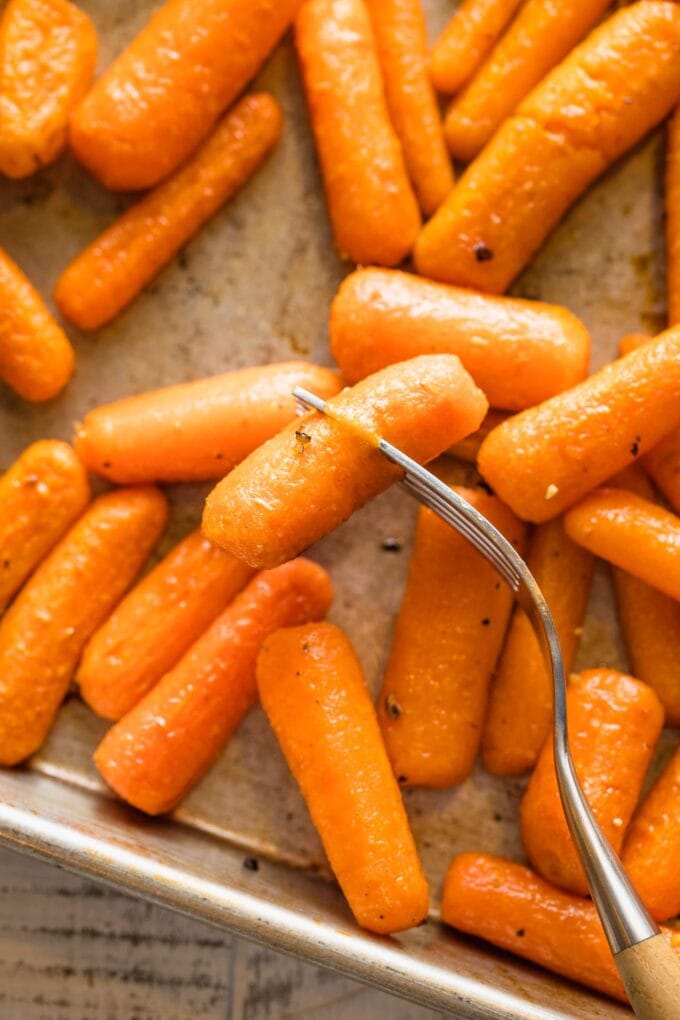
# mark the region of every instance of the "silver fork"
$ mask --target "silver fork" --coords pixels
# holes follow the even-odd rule
[[[559,790],[568,825],[578,851],[602,925],[632,1006],[640,1020],[669,1020],[680,1016],[680,962],[636,893],[618,857],[593,815],[576,774],[569,747],[564,668],[558,636],[549,606],[525,562],[510,543],[484,516],[430,472],[381,437],[376,444],[381,454],[405,472],[401,485],[421,503],[428,507],[468,540],[495,568],[508,584],[530,621],[541,647],[546,667],[552,678],[554,709],[553,735],[554,757]],[[301,405],[326,414],[326,402],[300,386],[292,392]]]

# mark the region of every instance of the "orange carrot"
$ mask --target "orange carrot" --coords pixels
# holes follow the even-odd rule
[[[668,321],[670,325],[680,322],[680,115],[677,108],[669,122],[665,182],[666,240],[667,262],[666,260],[667,278]]]
[[[477,457],[482,444],[490,432],[509,417],[507,413],[491,409],[486,415],[477,431],[454,444],[445,452],[469,463],[476,463]]]
[[[278,629],[324,618],[333,597],[330,581],[322,567],[300,558],[256,576],[152,690],[108,732],[95,753],[95,762],[104,779],[123,799],[152,816],[172,809],[209,768],[256,700],[255,663],[264,638]]]
[[[642,0],[618,11],[571,53],[524,101],[502,126],[460,180],[445,203],[423,229],[414,248],[417,271],[437,280],[501,293],[528,262],[575,199],[611,164],[665,117],[680,98],[680,8],[667,0]],[[552,11],[573,5],[551,3]]]
[[[541,650],[528,618],[520,608],[516,607],[491,689],[488,711],[482,737],[482,754],[486,770],[497,775],[509,775],[521,773],[533,767],[550,731],[552,720],[553,696],[551,679],[547,672]],[[538,526],[533,536],[527,562],[551,609],[558,633],[566,675],[572,671],[588,600],[594,568],[593,557],[567,537],[561,519]]]
[[[454,183],[453,173],[444,137],[439,109],[427,68],[427,40],[425,20],[420,0],[366,0],[384,81],[387,104],[392,123],[402,146],[406,166],[424,216],[431,215],[447,196]]]
[[[125,212],[78,256],[64,271],[57,282],[54,298],[62,314],[82,329],[96,329],[115,317],[163,267],[213,214],[243,186],[278,140],[282,123],[279,103],[266,93],[246,96],[218,125],[213,134],[177,172]]]
[[[669,330],[651,343],[608,365],[577,386],[511,418],[491,432],[483,444],[479,456],[480,471],[498,494],[522,518],[538,522],[557,516],[587,493],[650,449],[666,434],[680,424],[680,328]]]
[[[82,649],[91,633],[101,624],[137,574],[167,521],[167,502],[159,491],[150,487],[109,492],[95,501],[43,562],[11,606],[0,624],[0,765],[16,765],[39,749],[46,737],[65,694]]]
[[[252,570],[209,542],[196,530],[178,544],[126,597],[89,641],[85,649],[76,678],[82,698],[98,714],[109,719],[118,719],[133,708],[179,660],[252,576]]]
[[[0,615],[23,583],[86,506],[90,496],[89,486],[84,468],[69,445],[55,440],[43,440],[30,445],[0,479]]]
[[[117,190],[136,190],[151,187],[172,172],[207,137],[217,120],[249,82],[292,21],[301,0],[167,0],[98,81],[73,114],[69,142],[76,156],[104,186]]]
[[[380,435],[420,462],[431,460],[455,441],[479,426],[486,410],[486,400],[454,355],[432,355],[391,366],[327,401],[327,416],[313,411],[289,425],[253,453],[213,490],[206,503],[202,525],[207,536],[237,557],[259,568],[274,566],[294,556],[319,539],[399,478],[401,473],[376,450],[376,435]]]
[[[378,707],[378,717],[392,767],[401,784],[446,787],[462,782],[472,770],[479,746],[490,678],[504,638],[513,603],[512,593],[489,563],[459,534],[427,508],[420,509],[407,585],[397,621]],[[525,532],[521,524],[499,500],[479,490],[459,489],[455,490],[491,521],[522,552]]]
[[[609,0],[564,0],[557,4],[552,0],[527,0],[508,30],[470,84],[453,102],[446,116],[446,136],[451,151],[457,159],[468,162],[477,155],[505,120],[550,70],[560,63],[594,26],[609,4]]]
[[[589,334],[581,322],[563,307],[512,298],[491,297],[427,281],[397,270],[360,269],[345,279],[332,303],[330,317],[330,345],[344,377],[352,383],[392,363],[424,354],[456,354],[494,407],[518,410],[529,407],[577,383],[587,375],[590,346]]]
[[[489,53],[520,5],[521,0],[463,0],[432,49],[430,70],[433,83],[438,90],[445,93],[455,93],[472,78]]]
[[[642,804],[633,820],[624,845],[623,862],[637,891],[654,917],[660,922],[680,914],[680,871],[678,864],[680,857],[680,748],[678,748]]]
[[[89,87],[94,71],[97,52],[97,37],[94,27],[86,14],[68,0],[10,0],[0,20],[0,172],[12,178],[26,177],[56,159],[66,146],[69,115]]]
[[[383,746],[375,714],[360,665],[345,635],[330,623],[279,631],[265,641],[257,663],[257,681],[261,701],[291,770],[300,787],[335,874],[357,922],[366,929],[386,935],[422,922],[428,910],[428,891],[402,801]]]
[[[593,669],[574,677],[567,691],[567,710],[574,763],[592,811],[615,850],[619,852],[664,723],[663,709],[653,689],[639,681],[613,670]],[[520,807],[522,840],[531,864],[547,880],[560,887],[587,896],[588,887],[579,857],[570,835],[560,800],[554,766],[552,740],[548,739],[542,750]]]
[[[304,0],[296,21],[296,42],[336,245],[341,255],[359,263],[397,265],[409,254],[421,224],[418,206],[409,181],[402,150],[390,120],[378,58],[368,13],[362,0]]]
[[[326,398],[335,395],[342,386],[336,372],[303,362],[286,362],[266,366],[243,369],[197,381],[171,386],[126,398],[90,411],[76,430],[75,447],[88,469],[120,484],[156,481],[191,481],[221,478],[253,450],[295,418],[297,409],[291,390],[298,384]]]
[[[526,867],[488,854],[466,853],[458,856],[452,861],[445,881],[441,911],[443,920],[456,929],[478,937],[543,967],[622,1001],[628,1001],[593,903],[550,886]],[[666,928],[663,935],[674,945],[673,933]]]
[[[599,556],[675,599],[680,599],[680,518],[656,504],[626,490],[611,488],[601,488],[588,495],[565,515],[565,529],[572,539]]]
[[[639,348],[653,339],[650,335],[637,332],[633,332],[623,336],[619,343],[619,355],[624,356]]]
[[[0,378],[26,400],[41,402],[55,397],[66,384],[73,372],[75,358],[73,350],[65,334],[53,318],[39,294],[16,264],[0,248]]]

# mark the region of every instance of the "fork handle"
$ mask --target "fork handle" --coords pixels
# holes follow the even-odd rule
[[[671,1020],[678,1015],[680,1007],[680,960],[663,934],[658,934],[623,950],[614,957],[631,1004],[638,1020]]]

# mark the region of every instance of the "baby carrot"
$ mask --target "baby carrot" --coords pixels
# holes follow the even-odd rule
[[[495,491],[522,518],[538,522],[557,516],[587,493],[650,449],[666,434],[680,424],[680,327],[666,331],[654,341],[610,364],[573,388],[511,418],[491,432],[483,444],[479,456],[480,471]]]
[[[327,415],[313,412],[290,424],[254,452],[212,491],[206,502],[203,519],[205,535],[254,567],[270,567],[286,561],[332,530],[359,508],[400,478],[401,473],[378,452],[374,438],[380,435],[420,462],[431,460],[455,441],[479,426],[487,408],[484,396],[453,355],[429,355],[388,367],[327,401]]]
[[[219,116],[226,110],[253,76],[292,21],[301,0],[167,0],[97,82],[74,113],[71,123],[70,144],[76,156],[104,186],[117,190],[137,190],[151,187],[178,167],[212,129]]]
[[[387,365],[423,354],[456,354],[493,406],[518,411],[540,402],[586,378],[590,351],[590,337],[585,327],[573,314],[558,306],[512,298],[493,297],[424,280],[401,271],[370,268],[357,270],[343,281],[330,309],[330,345],[344,377],[352,384]]]
[[[115,720],[131,710],[143,697],[180,659],[251,577],[252,570],[206,540],[198,530],[182,540],[122,601],[86,646],[76,678],[82,698],[98,715]]]
[[[500,651],[513,604],[513,595],[494,569],[469,542],[427,508],[420,509],[408,579],[397,621],[381,694],[378,699],[378,717],[390,762],[401,785],[446,787],[462,782],[472,770],[479,746],[491,674]],[[456,489],[522,552],[524,539],[524,527],[500,501],[480,490]]]
[[[40,402],[54,398],[66,384],[73,373],[75,357],[69,341],[50,313],[39,294],[16,264],[0,248],[0,378],[26,400]]]
[[[431,215],[447,196],[454,184],[453,172],[444,137],[439,108],[427,69],[427,41],[425,20],[420,0],[365,0],[371,21],[384,81],[387,104],[391,120],[402,147],[406,167],[424,216]]]
[[[446,452],[459,459],[471,463],[476,463],[479,451],[483,442],[491,431],[509,417],[507,413],[491,409],[487,413],[478,430],[451,446]]]
[[[255,664],[261,644],[268,635],[279,629],[321,619],[329,608],[333,596],[329,579],[322,567],[301,558],[257,575],[188,650],[183,657],[138,704],[109,731],[95,753],[95,764],[106,781],[123,799],[152,816],[172,809],[211,765],[256,700]]]
[[[489,53],[520,5],[521,0],[463,0],[433,47],[430,66],[431,78],[437,90],[450,94],[456,92],[472,78]]]
[[[420,226],[420,213],[408,177],[401,146],[391,123],[371,24],[363,0],[304,0],[296,21],[296,44],[337,248],[342,256],[362,264],[397,265],[409,254]]]
[[[668,131],[665,182],[666,246],[667,258],[666,262],[667,280],[668,322],[672,325],[680,322],[680,113],[677,108],[669,122]]]
[[[520,608],[516,607],[491,688],[488,710],[482,736],[482,755],[486,770],[497,775],[509,775],[521,773],[533,767],[550,731],[552,719],[553,696],[551,679],[546,670],[542,653],[529,620]],[[527,562],[550,607],[556,626],[567,676],[572,671],[592,581],[594,558],[566,536],[561,518],[537,526],[531,541]]]
[[[302,792],[337,879],[359,926],[381,934],[396,932],[420,923],[428,912],[428,891],[398,787],[391,771],[361,667],[345,635],[330,623],[324,623],[280,631],[266,640],[257,662],[257,681],[261,701],[290,768]]]
[[[619,852],[664,723],[663,709],[653,689],[633,678],[610,669],[592,669],[574,677],[567,691],[567,710],[575,768],[593,813],[615,850]],[[543,748],[520,806],[522,840],[531,864],[547,880],[560,887],[587,896],[588,887],[578,855],[570,835],[560,800],[554,766],[552,741],[549,737]]]
[[[650,335],[637,332],[632,332],[623,336],[619,342],[619,355],[624,356],[639,348],[653,339]]]
[[[660,122],[680,99],[680,8],[667,0],[642,0],[618,11],[582,43],[529,94],[511,118],[504,122],[418,237],[414,253],[417,270],[424,275],[447,282],[499,293],[506,289],[582,191],[613,162]],[[549,1],[552,11],[572,6]]]
[[[565,515],[565,529],[572,539],[602,558],[619,567],[674,599],[680,599],[680,518],[658,505],[631,492],[613,488],[601,488],[589,494]]]
[[[680,869],[677,864],[680,859],[680,749],[678,747],[642,804],[632,822],[623,848],[623,862],[636,889],[654,917],[660,922],[680,914]]]
[[[0,172],[12,178],[26,177],[55,160],[65,147],[69,115],[89,87],[93,75],[97,52],[97,39],[95,29],[87,15],[68,0],[10,0],[0,20]]]
[[[76,430],[75,448],[88,469],[115,482],[124,484],[157,481],[191,481],[221,478],[253,450],[295,418],[297,409],[291,390],[299,385],[328,398],[336,394],[342,385],[337,374],[329,369],[302,362],[287,362],[239,370],[205,379],[171,386],[126,398],[90,411]]]
[[[279,103],[267,94],[245,96],[220,122],[211,136],[179,170],[125,212],[78,256],[64,271],[57,282],[54,298],[62,314],[82,329],[96,329],[115,317],[161,269],[214,213],[243,186],[278,140],[282,123]]]
[[[550,0],[527,0],[506,33],[466,89],[455,99],[446,116],[446,135],[450,150],[457,159],[468,162],[476,156],[506,119],[548,72],[563,60],[597,22],[609,4],[609,0],[564,0],[560,4]]]
[[[90,635],[101,624],[137,574],[167,521],[167,502],[159,491],[150,487],[115,491],[99,496],[43,562],[5,614],[0,627],[0,765],[15,765],[37,751],[46,737],[65,694],[82,649]]]

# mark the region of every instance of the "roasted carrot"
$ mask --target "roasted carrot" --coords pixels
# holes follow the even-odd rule
[[[6,613],[0,625],[0,765],[15,765],[37,751],[46,737],[65,694],[82,649],[91,633],[100,625],[133,580],[167,522],[167,502],[158,490],[149,487],[115,491],[99,496],[42,563]]]
[[[550,0],[527,0],[506,33],[466,89],[454,101],[446,115],[446,135],[450,150],[457,159],[468,162],[478,154],[506,119],[550,70],[560,63],[594,26],[611,0],[564,0],[560,4]]]
[[[513,603],[513,595],[490,564],[460,535],[428,509],[422,508],[419,515],[406,588],[398,616],[382,690],[378,699],[378,717],[390,761],[400,784],[446,787],[462,782],[472,770],[480,742],[491,675],[502,644]],[[519,521],[499,500],[479,490],[461,489],[456,490],[492,522],[522,552],[525,531]]]
[[[453,187],[453,172],[445,141],[439,108],[427,69],[427,40],[425,20],[420,0],[365,0],[370,17],[383,78],[388,109],[393,126],[401,143],[406,167],[424,216],[433,214]]]
[[[665,182],[667,296],[669,324],[673,325],[680,321],[680,113],[677,108],[669,122],[668,131]]]
[[[626,334],[622,337],[619,343],[619,352],[620,356],[624,356],[644,345],[652,340],[651,336],[647,334],[636,332]]]
[[[70,445],[56,440],[43,440],[30,445],[0,479],[0,615],[23,583],[84,509],[91,495],[85,470]]]
[[[86,14],[68,0],[10,0],[0,19],[0,172],[12,178],[26,177],[55,160],[66,146],[68,117],[88,88],[93,76],[97,52],[97,37],[94,27]]]
[[[324,618],[333,597],[330,581],[323,568],[303,558],[258,574],[187,651],[181,659],[142,700],[109,731],[95,753],[95,762],[104,779],[123,799],[152,816],[173,809],[211,765],[256,700],[255,663],[264,638],[278,629]]]
[[[66,384],[73,372],[75,358],[71,344],[48,310],[40,295],[17,265],[0,248],[0,378],[26,400],[40,402],[54,398]]]
[[[680,859],[680,747],[672,756],[636,814],[630,827],[623,850],[623,863],[637,891],[656,920],[661,921],[676,917],[680,912],[680,869],[677,864]]]
[[[627,998],[593,903],[555,888],[521,865],[488,854],[464,853],[453,859],[446,876],[441,911],[443,920],[456,929],[478,937],[552,971],[625,1002]],[[666,928],[663,935],[674,945],[673,933]]]
[[[387,368],[328,400],[326,416],[314,411],[285,427],[279,434],[257,449],[210,493],[202,519],[205,535],[239,558],[259,568],[274,566],[291,558],[333,529],[360,507],[399,478],[401,473],[376,449],[376,436],[383,436],[419,462],[431,460],[452,443],[479,426],[486,410],[486,400],[454,355],[430,355]]]
[[[618,11],[582,43],[521,103],[515,114],[502,125],[419,236],[414,252],[417,270],[427,277],[493,292],[503,292],[538,249],[572,203],[594,179],[665,117],[680,98],[680,8],[667,0],[642,0]],[[573,5],[551,3],[552,11]]]
[[[490,432],[509,417],[507,413],[491,409],[484,418],[478,430],[451,446],[446,452],[459,459],[471,463],[476,463],[479,451],[483,442]]]
[[[363,264],[397,265],[409,254],[420,227],[420,213],[410,184],[402,150],[390,119],[375,42],[364,0],[304,0],[296,21],[295,39],[337,248],[342,256]]]
[[[76,430],[75,442],[76,450],[88,469],[119,483],[204,480],[221,478],[253,450],[296,417],[297,408],[291,391],[297,384],[328,398],[336,394],[342,385],[337,374],[329,369],[302,362],[287,362],[243,369],[197,381],[171,386],[126,398],[90,411]]]
[[[256,665],[259,696],[291,771],[299,785],[334,872],[358,924],[383,935],[410,927],[425,919],[428,907],[428,891],[399,791],[387,757],[361,667],[345,635],[332,624],[326,623],[279,631],[265,641]]]
[[[649,685],[611,669],[592,669],[573,677],[567,692],[567,709],[572,753],[576,770],[593,813],[615,850],[619,852],[664,723],[663,707]],[[579,857],[570,835],[559,796],[554,764],[552,742],[549,737],[543,748],[520,806],[522,840],[531,864],[547,880],[560,887],[587,896],[588,887]]]
[[[680,518],[658,505],[631,492],[608,487],[598,489],[588,495],[565,515],[565,529],[572,539],[602,558],[624,570],[674,599],[680,599]]]
[[[463,0],[433,47],[430,66],[432,80],[437,90],[446,93],[454,93],[467,83],[478,70],[520,5],[521,0]]]
[[[282,119],[279,104],[267,93],[246,96],[218,125],[213,134],[179,170],[125,212],[78,256],[64,271],[57,282],[54,298],[62,314],[82,329],[96,329],[114,318],[164,266],[212,215],[244,185],[276,143],[280,134]]]
[[[482,755],[486,770],[497,775],[509,775],[521,773],[533,767],[550,732],[553,702],[552,684],[538,642],[528,618],[520,608],[516,607],[491,688],[489,704],[482,737]],[[566,675],[572,671],[584,619],[593,575],[594,561],[591,555],[568,538],[560,518],[537,527],[531,541],[527,562],[550,607],[557,629]]]
[[[541,522],[557,516],[591,490],[637,459],[680,423],[680,327],[666,331],[651,343],[608,365],[577,386],[511,418],[491,432],[483,444],[479,456],[480,471],[495,491],[521,518]]]
[[[142,31],[115,60],[78,107],[71,121],[70,144],[76,156],[102,184],[115,190],[136,190],[151,187],[176,169],[209,133],[217,120],[248,83],[288,27],[300,4],[300,0],[166,0]]]
[[[590,336],[581,322],[564,308],[535,301],[487,296],[428,281],[397,270],[360,269],[345,279],[333,301],[330,316],[330,345],[344,376],[351,384],[387,365],[423,354],[457,354],[493,407],[520,410],[540,402],[586,378],[590,351]]]
[[[97,714],[110,719],[119,719],[133,708],[179,660],[252,576],[252,570],[203,538],[199,531],[194,531],[178,544],[125,598],[86,645],[76,678],[82,698]]]

